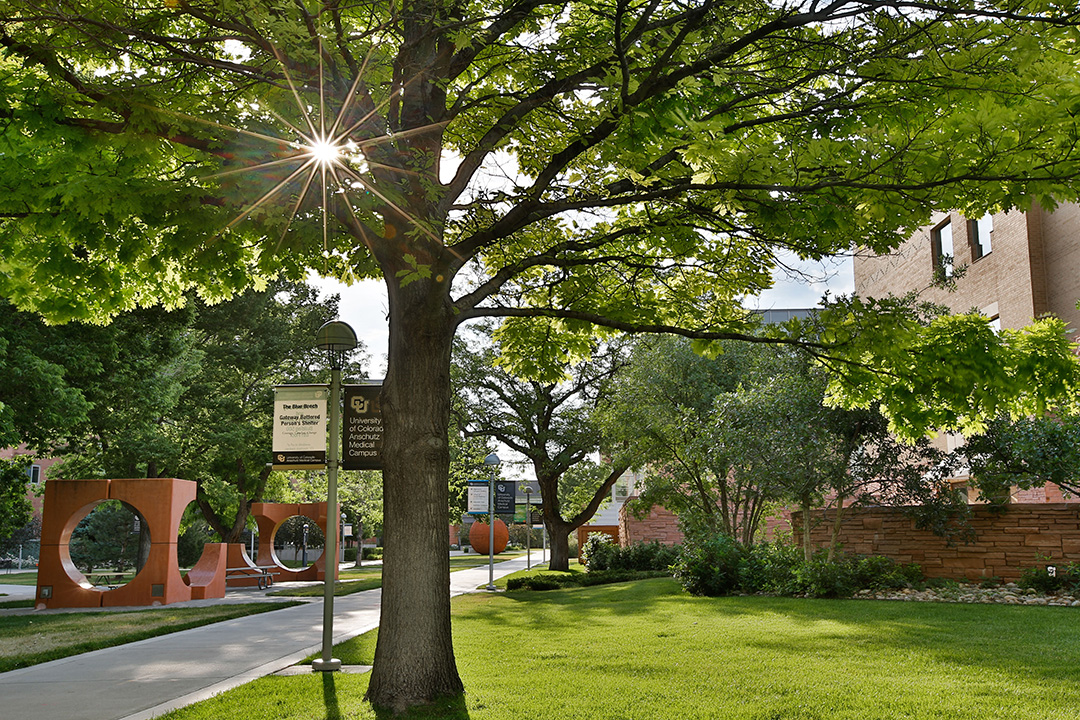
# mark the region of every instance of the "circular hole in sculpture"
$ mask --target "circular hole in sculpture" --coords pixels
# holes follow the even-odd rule
[[[206,544],[217,542],[216,536],[196,504],[192,502],[186,508],[180,523],[177,540],[177,561],[182,574],[186,574],[201,558]]]
[[[124,586],[134,578],[146,563],[150,550],[150,531],[144,518],[131,506],[118,500],[106,500],[96,505],[80,521],[72,532],[68,545],[68,554],[74,566],[94,589],[104,591]],[[83,582],[83,578],[73,577],[76,582]]]
[[[273,540],[274,553],[279,563],[289,568],[301,569],[311,566],[322,555],[325,548],[325,537],[320,527],[312,518],[296,515],[288,518],[277,527]]]

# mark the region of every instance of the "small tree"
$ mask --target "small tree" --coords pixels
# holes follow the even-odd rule
[[[33,506],[27,496],[27,469],[30,463],[21,457],[10,460],[0,459],[0,550],[4,549],[4,544],[31,521]]]

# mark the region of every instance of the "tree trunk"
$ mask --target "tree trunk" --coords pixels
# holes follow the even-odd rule
[[[804,561],[809,562],[812,558],[811,535],[811,506],[809,497],[803,496],[800,500],[801,511],[803,519],[802,528],[802,538]]]
[[[448,506],[450,355],[455,322],[444,292],[431,285],[442,284],[443,276],[433,273],[434,277],[399,287],[394,279],[389,282],[390,330],[388,370],[381,397],[385,431],[384,452],[384,561],[380,626],[373,669],[366,697],[377,709],[399,712],[411,706],[429,703],[441,696],[461,694],[464,689],[455,666],[450,625]]]
[[[560,522],[552,522],[544,519],[548,529],[549,539],[550,559],[548,569],[554,571],[569,571],[569,536],[577,528],[570,523]]]
[[[149,528],[145,519],[139,514],[140,523],[138,552],[136,562],[136,573],[140,572],[145,566],[149,559],[151,548],[151,537]]]

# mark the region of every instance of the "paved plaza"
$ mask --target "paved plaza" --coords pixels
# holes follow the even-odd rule
[[[206,698],[249,681],[287,668],[321,649],[322,599],[271,613],[249,616],[79,655],[0,674],[0,715],[21,720],[146,720],[171,710]],[[378,627],[381,589],[335,597],[334,642],[338,643]],[[451,594],[465,594],[487,584],[490,569],[486,565],[450,573]],[[261,600],[264,593],[253,589],[234,589],[223,599],[174,604],[168,607]],[[526,568],[525,556],[495,563],[495,577],[501,577]],[[34,587],[0,584],[0,592],[9,594],[8,599],[33,596]],[[533,552],[532,563],[539,563],[540,551]]]

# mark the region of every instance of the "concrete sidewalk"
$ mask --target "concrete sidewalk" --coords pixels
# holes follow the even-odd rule
[[[172,709],[196,702],[254,679],[284,669],[321,650],[322,602],[317,601],[290,608],[218,623],[0,674],[0,715],[25,720],[147,720]],[[373,590],[334,598],[334,642],[341,642],[378,627],[381,590]],[[490,568],[486,565],[450,573],[451,594],[455,595],[473,591],[488,583]],[[525,568],[526,557],[495,563],[494,572],[496,579]],[[532,553],[532,564],[538,563],[539,551]],[[255,593],[250,599],[262,599]],[[236,601],[235,592],[228,600]]]

